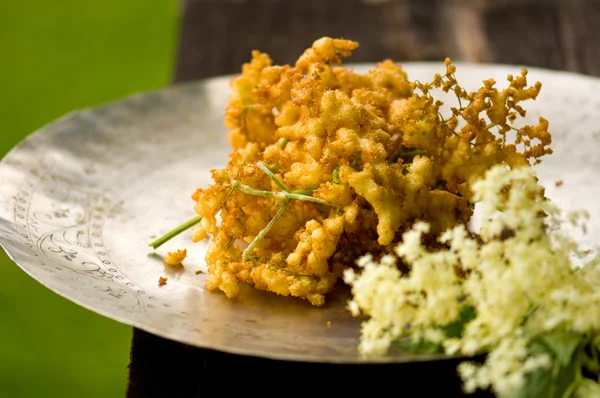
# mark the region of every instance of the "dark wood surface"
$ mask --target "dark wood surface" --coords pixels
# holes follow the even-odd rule
[[[600,76],[600,0],[245,0],[186,0],[175,80],[182,81],[238,72],[242,63],[248,61],[251,49],[259,49],[270,54],[276,63],[293,63],[302,51],[320,36],[342,37],[358,41],[361,45],[348,62],[373,62],[388,58],[401,61],[439,60],[449,57],[456,61],[509,63],[568,70]]]
[[[251,50],[256,49],[269,53],[276,63],[293,63],[303,50],[321,36],[342,37],[359,41],[360,47],[348,62],[373,62],[388,58],[398,61],[441,60],[448,56],[455,61],[485,62],[519,64],[572,71],[600,76],[600,0],[186,0],[183,5],[183,21],[174,78],[178,82],[239,72],[241,64],[249,60]],[[298,390],[316,397],[334,394],[356,396],[364,385],[373,394],[389,385],[403,397],[437,396],[442,397],[462,397],[453,361],[417,365],[345,366],[293,363],[238,356],[186,346],[134,329],[132,345],[128,397],[189,397],[230,396],[238,392],[259,392],[261,396],[289,395],[289,390]],[[270,368],[250,386],[229,374],[224,384],[216,383],[209,370],[225,368],[251,369]],[[332,389],[316,390],[314,386],[323,376]],[[284,390],[274,389],[272,382],[288,385]],[[276,374],[282,369],[287,375],[287,381]],[[482,392],[475,396],[490,396]]]

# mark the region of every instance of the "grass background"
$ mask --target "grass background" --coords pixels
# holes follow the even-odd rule
[[[170,82],[178,31],[179,7],[177,0],[0,0],[0,158],[29,133],[69,111],[114,100],[132,93],[163,87]],[[0,288],[0,397],[121,397],[125,395],[131,328],[107,319],[81,308],[46,289],[24,273],[0,250],[0,271],[3,279]]]

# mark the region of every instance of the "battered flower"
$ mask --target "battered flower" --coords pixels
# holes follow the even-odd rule
[[[185,249],[181,249],[183,250],[178,250],[175,252],[168,252],[164,257],[164,261],[167,266],[180,266],[187,255],[187,250]]]
[[[428,221],[431,235],[467,223],[472,215],[473,201],[472,186],[492,165],[523,166],[549,152],[550,136],[544,118],[535,126],[514,127],[513,122],[525,113],[520,103],[537,97],[541,85],[527,86],[525,70],[517,77],[509,76],[508,88],[499,91],[490,79],[476,92],[468,93],[459,86],[454,76],[455,68],[447,59],[445,75],[435,75],[431,83],[410,82],[403,69],[390,60],[385,60],[363,76],[339,65],[359,45],[355,42],[324,37],[303,53],[294,66],[274,66],[268,55],[254,51],[251,62],[243,66],[241,75],[231,81],[232,90],[225,120],[233,150],[226,168],[212,170],[213,184],[194,193],[195,209],[202,221],[193,228],[192,237],[195,242],[210,236],[211,241],[206,260],[208,268],[207,288],[235,297],[239,291],[239,283],[248,283],[260,289],[307,299],[314,305],[322,305],[344,270],[359,256],[369,252],[377,256],[390,254],[405,232],[418,220]],[[445,120],[441,115],[439,102],[431,96],[436,89],[455,92],[458,103]],[[516,139],[511,142],[506,135],[512,131]]]

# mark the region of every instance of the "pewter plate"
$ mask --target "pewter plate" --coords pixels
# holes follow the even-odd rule
[[[209,169],[224,167],[229,150],[223,125],[223,116],[229,92],[229,77],[225,76],[136,95],[115,103],[71,113],[34,133],[13,149],[0,163],[0,243],[14,262],[35,279],[53,291],[90,310],[115,320],[176,341],[235,353],[290,360],[347,363],[366,361],[409,362],[444,358],[393,352],[383,358],[365,359],[356,354],[361,320],[352,318],[344,307],[349,293],[343,287],[332,293],[325,308],[314,308],[304,301],[245,288],[239,300],[229,300],[222,294],[208,292],[204,287],[205,274],[195,275],[196,270],[205,270],[204,255],[208,242],[192,244],[186,232],[154,252],[148,246],[149,242],[194,215],[190,196],[193,191],[210,183]],[[585,76],[530,68],[530,79],[543,81],[543,90],[537,101],[527,103],[527,122],[535,122],[541,114],[550,121],[555,153],[536,168],[550,198],[567,210],[585,208],[592,214],[592,224],[583,243],[599,243],[600,152],[600,80]],[[457,64],[459,81],[467,88],[476,89],[484,78],[494,77],[503,88],[507,73],[519,74],[520,66]],[[411,80],[428,80],[445,69],[441,63],[404,64]],[[178,248],[188,248],[188,256],[182,271],[167,271],[160,256]],[[166,285],[158,287],[158,276],[169,277]],[[365,71],[370,65],[355,65],[355,69]],[[563,180],[560,188],[554,183]]]

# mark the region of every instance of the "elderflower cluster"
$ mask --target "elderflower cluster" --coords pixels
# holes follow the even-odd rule
[[[481,204],[483,223],[478,237],[461,225],[447,231],[438,238],[446,249],[430,251],[422,244],[422,236],[430,231],[426,223],[416,223],[396,248],[396,253],[409,270],[405,275],[399,271],[392,256],[386,256],[376,263],[369,254],[358,261],[359,270],[346,270],[344,280],[352,286],[353,298],[348,305],[353,314],[363,313],[371,318],[363,324],[359,350],[368,355],[384,354],[398,340],[409,336],[413,342],[426,341],[441,344],[447,354],[472,355],[485,352],[489,354],[482,365],[467,362],[458,366],[467,392],[490,387],[498,394],[509,394],[522,387],[528,373],[552,365],[549,355],[533,355],[528,349],[534,339],[544,333],[557,330],[589,334],[600,329],[600,291],[596,287],[600,277],[595,261],[589,261],[576,270],[572,265],[572,256],[582,256],[574,243],[558,230],[558,212],[544,196],[544,192],[529,166],[513,169],[496,165],[473,186],[475,199]],[[475,316],[466,322],[459,336],[448,336],[443,326],[459,321],[461,310],[471,309]],[[575,225],[582,226],[580,217],[570,217]]]

